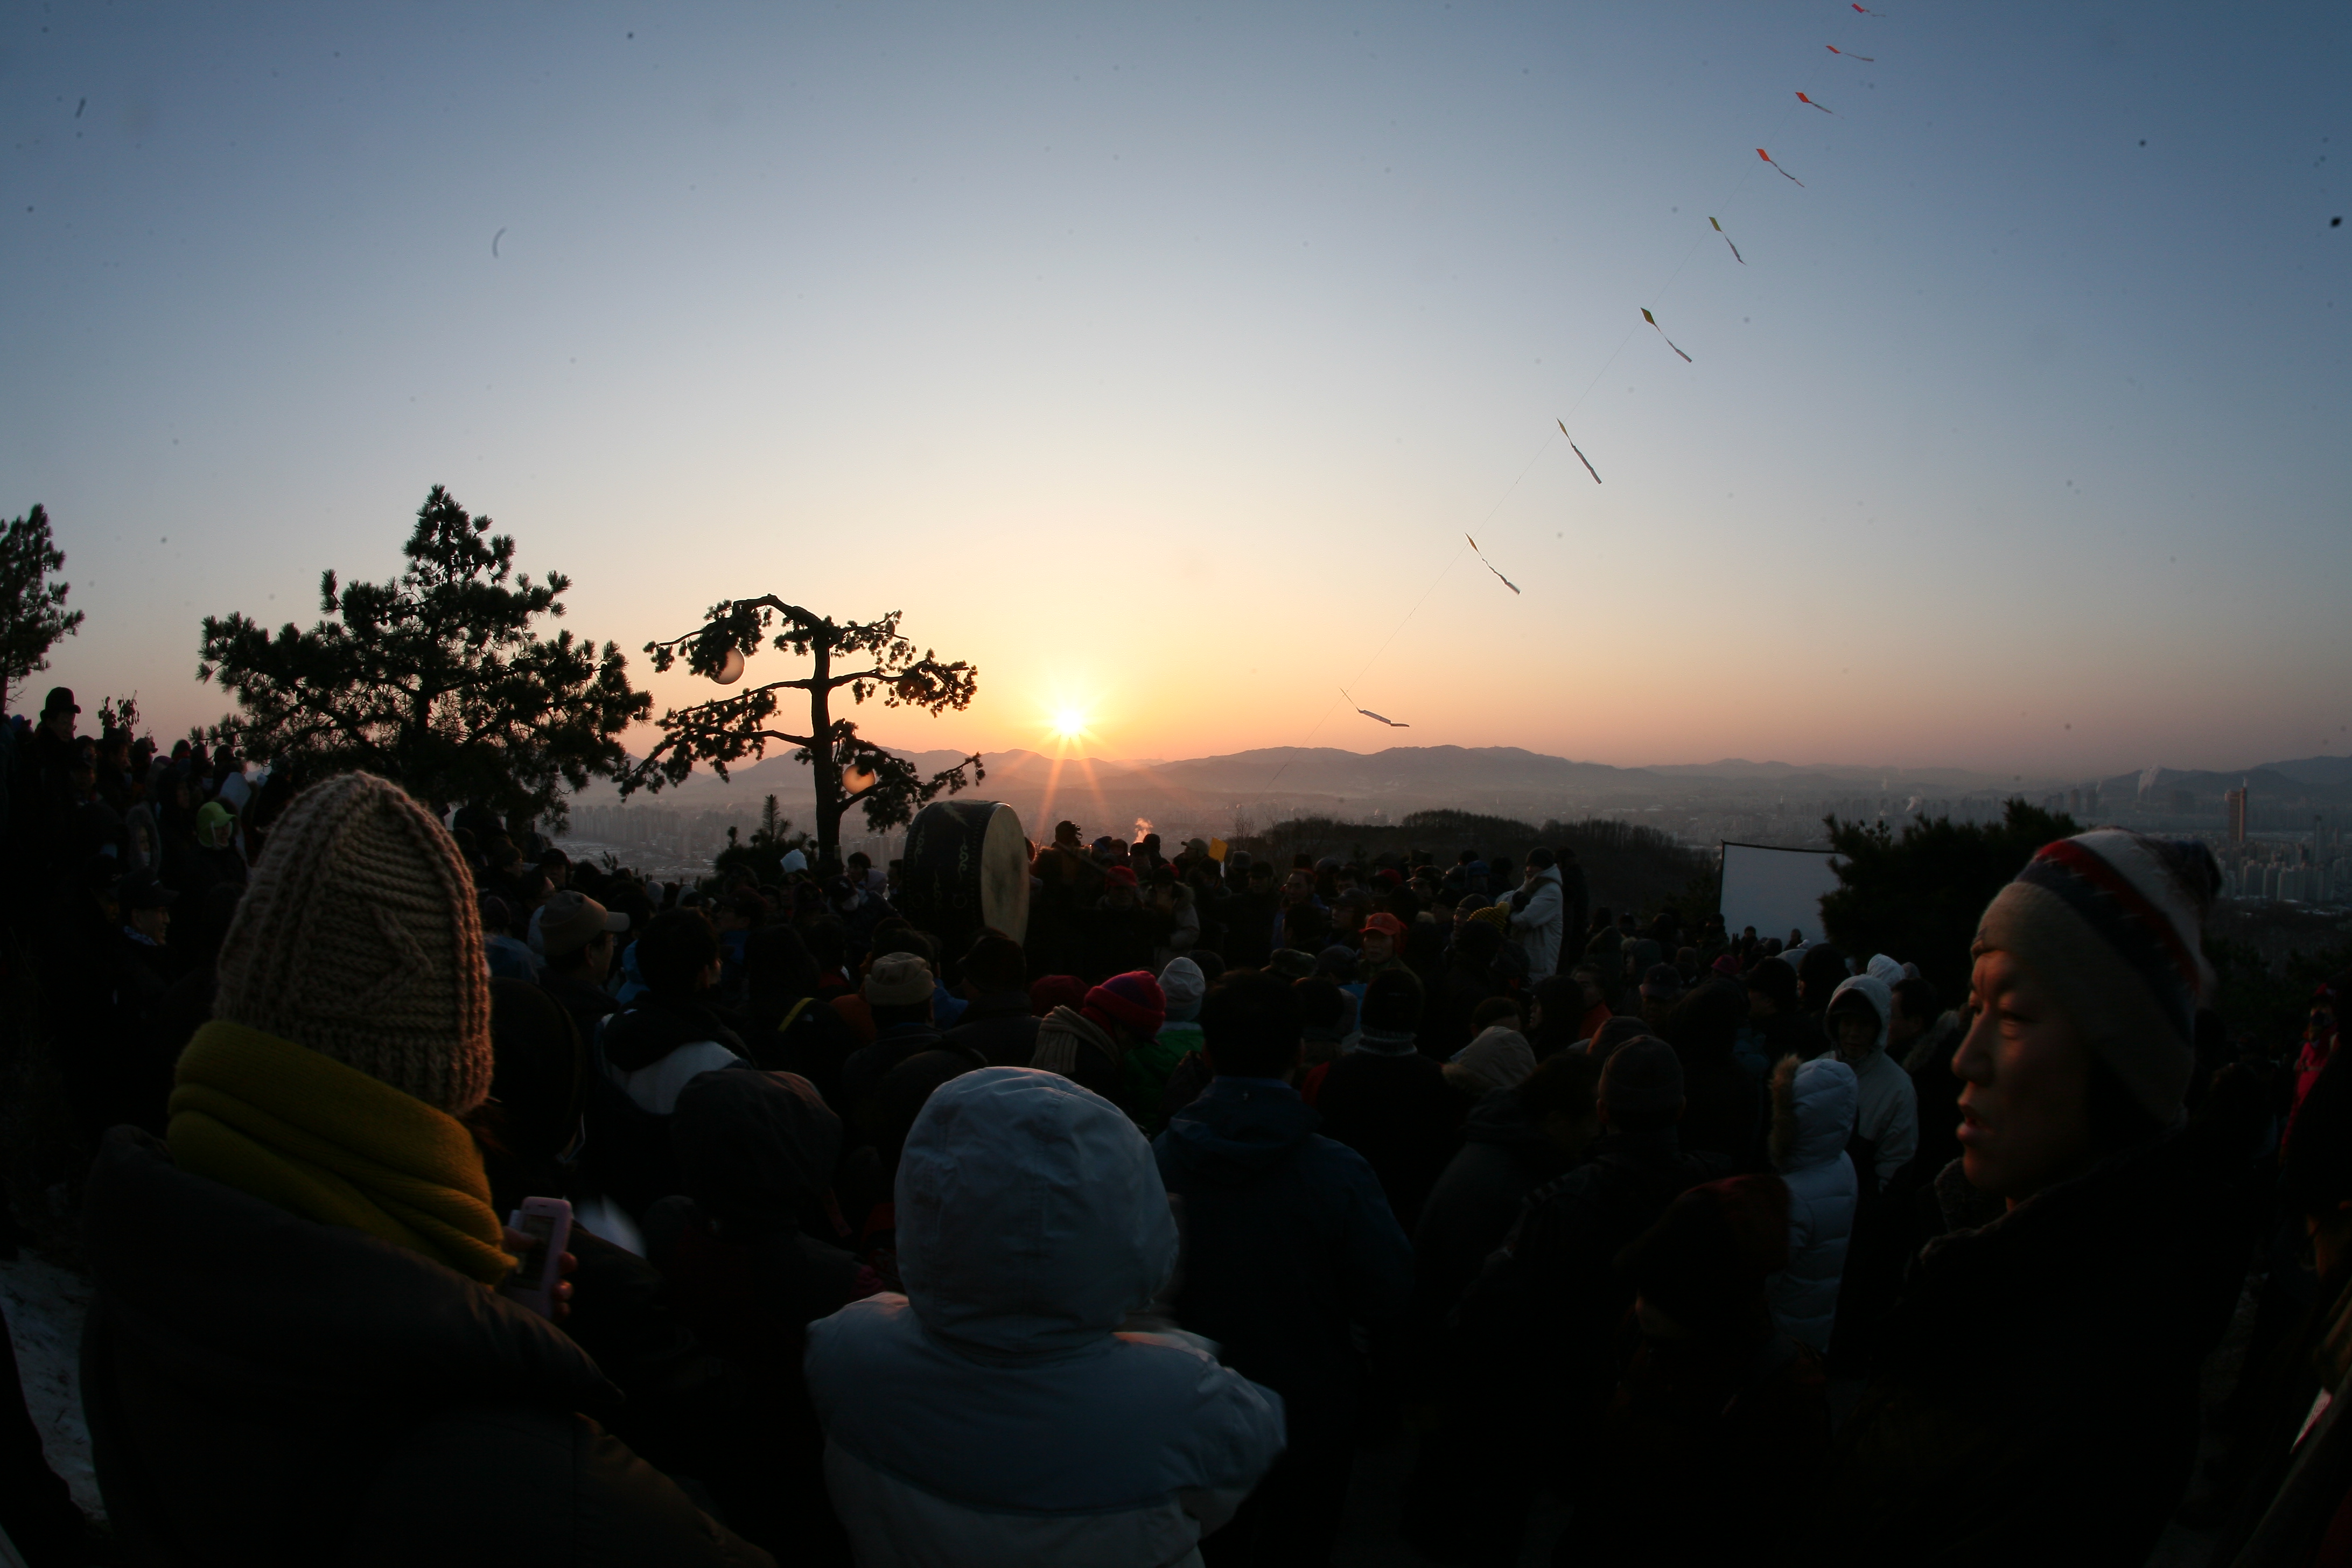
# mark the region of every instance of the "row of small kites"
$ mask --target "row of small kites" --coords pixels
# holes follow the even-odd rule
[[[1523,591],[1486,556],[1474,537],[1465,534],[1472,552],[1502,584],[1516,595]],[[1654,329],[1665,345],[1686,363],[1696,363],[1691,355],[1668,338],[1651,310],[1643,306],[1639,311],[1643,321]],[[1358,714],[1391,728],[1410,728],[1409,722],[1396,721],[1360,705],[1342,687],[1341,695]],[[1597,485],[1602,482],[1595,466],[1575,441],[1562,419],[1557,422],[1561,435]],[[1712,230],[1723,238],[1735,260],[1743,267],[1747,264],[1737,245],[1716,216],[1707,217]],[[1771,157],[1767,148],[1756,148],[1758,158],[1783,177],[1802,187],[1804,183]],[[1837,113],[1800,89],[1794,96],[1803,105],[1836,118]],[[1875,64],[1874,57],[1864,56],[1827,44],[1828,51],[1844,59]],[[1883,14],[1855,4],[1850,8],[1864,16],[1883,17]]]

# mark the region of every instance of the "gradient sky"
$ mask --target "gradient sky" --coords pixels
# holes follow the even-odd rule
[[[49,506],[87,625],[43,680],[137,694],[163,734],[223,710],[193,678],[203,613],[314,617],[319,571],[383,578],[432,482],[519,536],[524,566],[572,574],[571,626],[628,647],[689,628],[716,599],[772,591],[845,616],[903,608],[911,635],[982,668],[971,711],[933,721],[873,711],[870,732],[908,747],[1037,745],[1055,707],[1085,707],[1102,755],[1177,757],[1272,744],[1507,744],[1621,764],[1746,757],[2097,773],[2352,751],[2350,226],[2351,6],[2118,5],[1721,4],[1514,6],[1438,3],[1307,7],[11,6],[1,17],[0,507]],[[1409,731],[1331,710],[1339,683]],[[1596,489],[1552,429],[1563,415],[1607,483]],[[1526,593],[1515,597],[1465,552],[1465,530]],[[1647,304],[1694,364],[1639,324]]]

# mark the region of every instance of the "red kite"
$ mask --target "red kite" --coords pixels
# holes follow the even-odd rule
[[[1859,4],[1853,4],[1852,8],[1860,14],[1883,19],[1884,14],[1870,10]]]
[[[1800,90],[1795,94],[1801,101],[1823,112],[1827,112],[1835,115],[1835,111],[1827,110],[1824,107],[1811,100],[1803,91]]]
[[[1642,308],[1641,312],[1646,321],[1654,327],[1669,347],[1687,363],[1695,363],[1689,355],[1683,351],[1663,333],[1663,330],[1655,321],[1654,316],[1648,309]]]
[[[1737,261],[1744,266],[1744,258],[1740,255],[1735,243],[1729,240],[1727,234],[1724,234],[1718,220],[1710,216],[1709,222],[1719,234],[1723,234]]]
[[[1803,183],[1789,173],[1771,159],[1766,150],[1758,148],[1759,157],[1788,178],[1802,186]]]
[[[1564,437],[1568,437],[1572,449],[1582,462],[1598,484],[1601,483],[1600,477],[1588,459],[1569,436],[1563,421],[1556,421],[1559,426]]]
[[[1867,63],[1874,63],[1874,58],[1853,55],[1839,49],[1834,46],[1825,46],[1832,53],[1840,55],[1843,58],[1849,58]]]

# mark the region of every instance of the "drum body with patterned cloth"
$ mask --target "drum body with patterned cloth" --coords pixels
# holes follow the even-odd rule
[[[1031,878],[1027,845],[1016,810],[1002,803],[950,800],[932,803],[917,815],[909,829],[901,868],[899,900],[909,921],[942,942],[942,960],[951,963],[982,927],[994,929],[1020,942],[1026,937]]]

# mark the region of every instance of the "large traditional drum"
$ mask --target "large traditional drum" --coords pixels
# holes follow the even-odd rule
[[[952,963],[980,928],[992,927],[1018,942],[1025,940],[1030,890],[1027,845],[1016,811],[1006,804],[972,801],[940,801],[928,805],[913,819],[904,852],[899,893],[904,911],[915,924],[943,941],[943,958]]]

